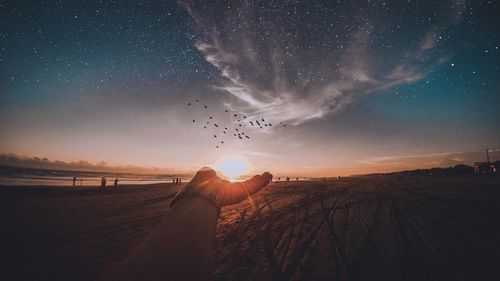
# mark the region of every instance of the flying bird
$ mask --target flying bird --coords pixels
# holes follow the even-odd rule
[[[238,126],[234,126],[232,125],[235,131],[233,135],[241,140],[250,139],[250,137],[246,133],[242,131],[243,124],[246,120],[251,126],[257,126],[257,125],[261,128],[264,126],[272,126],[271,122],[266,124],[264,118],[254,119],[251,117],[240,115],[230,111],[229,109],[225,109],[224,111],[233,115],[237,121]],[[207,123],[202,127],[207,130],[208,124],[214,124],[214,127],[221,128],[222,134],[229,134],[229,127],[224,127],[228,124],[221,124],[222,121],[219,121],[219,124],[211,122],[216,120],[216,116],[208,116],[208,120],[197,120],[202,123],[204,121]],[[221,139],[220,135],[214,134],[213,137],[215,138],[219,138],[219,143],[215,147],[220,150],[225,143],[225,141]],[[208,104],[202,105],[204,109],[208,110]],[[192,106],[194,102],[188,102],[187,105]],[[196,119],[192,119],[193,124],[197,122]],[[198,99],[194,100],[198,103],[201,101]],[[285,126],[281,121],[279,125]],[[218,130],[217,133],[221,133]],[[260,122],[258,121],[263,120]]]

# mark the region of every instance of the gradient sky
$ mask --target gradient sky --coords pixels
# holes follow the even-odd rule
[[[495,1],[409,1],[316,1],[244,1],[231,5],[218,1],[205,5],[189,1],[85,1],[84,5],[65,0],[23,4],[28,1],[0,1],[0,152],[43,157],[70,162],[81,160],[93,162],[105,161],[111,165],[129,165],[190,170],[218,161],[228,155],[237,154],[247,159],[255,171],[269,170],[275,173],[292,173],[305,176],[331,175],[384,171],[452,164],[482,160],[484,148],[500,148],[500,30],[499,3]],[[221,133],[213,127],[202,129],[202,121],[211,116],[232,130],[238,123],[231,113],[248,116],[248,120],[263,118],[275,125],[261,129],[243,125],[251,140],[226,137],[224,146],[212,135]],[[282,121],[287,127],[277,126]]]

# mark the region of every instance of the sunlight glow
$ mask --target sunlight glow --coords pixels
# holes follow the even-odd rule
[[[225,177],[230,181],[234,181],[238,179],[242,175],[246,174],[249,170],[249,166],[243,158],[235,155],[231,155],[226,157],[216,164],[216,169]]]

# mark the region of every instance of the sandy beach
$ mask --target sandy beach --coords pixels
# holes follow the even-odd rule
[[[500,281],[500,1],[445,0],[425,1],[205,1],[188,0],[166,1],[0,1],[0,281],[212,281],[429,281]]]
[[[367,176],[349,178],[328,182],[287,182],[273,183],[257,195],[241,204],[223,208],[217,231],[215,280],[488,280],[497,275],[497,265],[500,258],[500,227],[498,221],[500,213],[500,178],[485,176],[428,177]],[[154,184],[146,185],[122,186],[116,189],[57,187],[0,187],[0,216],[3,223],[0,239],[2,243],[2,280],[99,280],[128,255],[162,218],[172,197],[184,185]]]

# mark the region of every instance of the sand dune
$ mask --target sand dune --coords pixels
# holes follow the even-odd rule
[[[499,177],[411,177],[401,178],[382,176],[349,178],[331,182],[296,182],[272,184],[252,199],[241,204],[224,208],[217,231],[215,280],[479,280],[485,280],[497,273],[496,264],[500,257],[500,240],[498,220],[500,213],[500,182]],[[1,232],[3,276],[8,280],[97,280],[123,259],[149,232],[168,210],[169,201],[180,187],[168,183],[142,186],[122,186],[118,190],[78,189],[57,187],[0,187],[0,214],[4,226]]]

